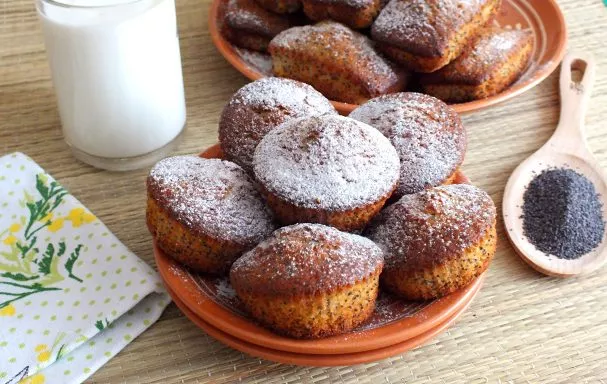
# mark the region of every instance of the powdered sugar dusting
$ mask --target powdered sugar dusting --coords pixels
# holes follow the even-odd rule
[[[373,42],[366,36],[354,31],[339,23],[331,21],[324,21],[313,25],[291,28],[277,35],[272,41],[269,49],[272,54],[274,47],[284,50],[295,51],[311,60],[315,60],[315,53],[319,55],[329,55],[332,61],[342,66],[365,85],[371,97],[377,96],[385,93],[402,79],[404,73],[381,55],[377,53]],[[319,60],[325,60],[325,56],[321,56]]]
[[[452,32],[460,30],[462,26],[470,22],[488,0],[391,0],[382,10],[372,26],[371,34],[374,40],[397,46],[410,52],[423,56],[440,56],[448,41],[451,37]]]
[[[274,228],[271,214],[247,174],[236,164],[217,159],[203,159],[196,156],[175,156],[160,161],[152,169],[148,178],[148,192],[168,214],[191,230],[200,232],[221,240],[238,242],[244,245],[252,246],[270,234]]]
[[[396,196],[418,192],[426,188],[439,185],[452,174],[463,161],[466,147],[466,133],[459,117],[451,108],[441,101],[430,96],[416,93],[397,93],[373,99],[354,110],[349,117],[366,123],[374,127],[387,137],[397,150],[401,163],[399,184]]]
[[[459,83],[477,85],[482,83],[488,79],[497,68],[506,63],[520,50],[533,45],[533,34],[530,29],[522,30],[506,30],[493,27],[485,30],[472,48],[464,52],[461,56],[445,67],[436,72],[425,75],[422,79],[422,83]],[[529,60],[530,55],[520,60]]]
[[[287,18],[273,13],[266,10],[252,0],[229,0],[226,7],[225,16],[225,23],[232,28],[241,31],[240,33],[247,32],[271,38],[291,26]]]
[[[246,85],[234,94],[223,111],[219,125],[219,137],[222,148],[229,159],[236,162],[247,170],[251,170],[254,150],[263,137],[274,128],[287,121],[298,118],[328,114],[337,114],[333,106],[324,96],[309,85],[295,80],[273,77],[267,77]]]
[[[300,207],[323,209],[333,211],[347,210],[377,201],[391,192],[398,178],[400,164],[396,150],[380,132],[366,124],[341,116],[327,115],[291,121],[272,131],[259,143],[254,156],[254,169],[256,177],[269,192]]]
[[[382,252],[373,242],[364,237],[339,231],[331,227],[318,224],[297,224],[279,229],[253,249],[246,253],[233,264],[231,271],[232,281],[245,282],[248,287],[255,286],[256,293],[272,295],[311,294],[329,291],[356,283],[381,269],[383,262]]]
[[[265,76],[272,76],[272,63],[271,56],[268,54],[234,46],[233,48],[241,59],[251,68],[257,71]]]
[[[458,254],[480,239],[495,221],[496,212],[494,203],[485,192],[471,185],[459,184],[438,187],[415,194],[407,195],[381,212],[367,231],[367,235],[383,249],[387,268],[397,264],[402,268],[423,268],[437,259],[449,255]]]

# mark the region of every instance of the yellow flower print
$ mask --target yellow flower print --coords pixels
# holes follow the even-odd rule
[[[14,233],[19,231],[21,229],[21,225],[17,223],[13,223],[9,228],[9,232],[10,232]]]
[[[45,223],[52,220],[53,216],[53,212],[50,212],[47,214],[38,221]]]
[[[62,228],[63,228],[64,223],[64,219],[63,218],[59,218],[54,220],[53,220],[51,224],[48,226],[48,230],[54,233],[55,232],[56,232]]]
[[[9,317],[10,316],[14,316],[16,312],[16,311],[15,307],[11,304],[9,304],[9,305],[1,309],[0,310],[0,317],[5,316]]]
[[[45,382],[45,378],[43,374],[39,373],[24,379],[22,380],[21,380],[19,384],[44,384]]]
[[[40,363],[45,362],[49,360],[51,356],[51,351],[48,350],[48,346],[45,344],[40,344],[35,347],[35,350],[38,354],[37,359]]]
[[[90,213],[86,212],[83,208],[73,208],[65,219],[72,221],[72,226],[76,228],[80,227],[84,223],[89,224],[97,218]]]
[[[13,235],[10,235],[6,237],[3,242],[6,245],[10,245],[8,246],[15,244],[17,242],[17,238]]]
[[[49,360],[51,356],[51,352],[49,351],[46,351],[42,352],[38,355],[37,360],[40,362],[45,362]]]

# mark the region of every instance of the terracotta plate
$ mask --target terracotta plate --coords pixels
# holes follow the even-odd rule
[[[347,334],[316,340],[298,340],[277,335],[255,323],[248,315],[232,289],[227,278],[218,278],[191,272],[155,247],[156,262],[160,273],[167,285],[196,315],[220,330],[244,341],[277,350],[308,354],[342,354],[373,350],[386,347],[420,335],[443,323],[466,304],[476,292],[480,282],[480,277],[467,287],[439,300],[424,302],[409,302],[397,299],[387,294],[380,295],[375,313],[368,322]],[[200,155],[207,158],[221,158],[221,150],[217,144]],[[456,179],[461,184],[469,181],[461,172]]]
[[[281,363],[308,366],[345,366],[372,362],[403,353],[420,345],[442,332],[470,305],[475,292],[463,306],[446,320],[435,327],[417,336],[402,342],[383,348],[364,352],[335,355],[301,354],[276,350],[243,341],[220,330],[202,319],[189,309],[181,299],[168,288],[169,292],[176,304],[190,320],[212,337],[235,349],[253,356]],[[474,287],[477,292],[480,287],[480,283]]]
[[[526,91],[535,86],[554,71],[564,56],[567,39],[566,27],[563,15],[555,0],[504,0],[501,10],[495,21],[501,26],[516,28],[531,28],[535,36],[535,43],[531,64],[517,82],[499,94],[485,99],[464,103],[451,105],[460,113],[472,111],[490,106],[513,97]],[[209,14],[209,30],[214,44],[227,61],[245,76],[252,80],[271,75],[271,60],[269,55],[235,47],[221,36],[220,29],[224,14],[224,6],[228,0],[213,0]],[[357,105],[332,101],[340,113],[347,114],[353,110]]]

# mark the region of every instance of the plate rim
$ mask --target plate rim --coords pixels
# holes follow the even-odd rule
[[[547,64],[539,66],[529,78],[521,83],[510,86],[498,94],[483,99],[462,103],[448,104],[459,113],[468,113],[490,107],[513,98],[535,87],[553,73],[560,63],[565,55],[568,41],[568,31],[564,15],[556,0],[530,0],[529,3],[538,16],[541,23],[545,28],[544,18],[541,17],[541,13],[537,12],[536,1],[542,1],[556,13],[558,29],[550,31],[546,30],[546,33],[553,33],[559,35],[556,46],[557,47],[549,57],[542,61]],[[227,0],[213,0],[209,10],[208,23],[211,39],[216,48],[228,63],[235,69],[250,80],[254,81],[266,76],[257,71],[253,70],[240,59],[230,42],[225,39],[221,33],[217,18],[221,2]],[[329,100],[341,114],[346,115],[360,105]]]
[[[199,317],[181,300],[179,296],[167,286],[167,290],[178,308],[188,319],[214,339],[234,349],[254,357],[285,364],[316,367],[327,367],[353,365],[373,362],[403,353],[422,345],[442,333],[460,317],[468,308],[481,287],[482,283],[476,289],[476,293],[470,297],[463,307],[443,322],[423,333],[410,339],[383,348],[367,351],[345,354],[329,354],[325,355],[311,354],[302,354],[277,350],[250,343],[220,330]],[[484,274],[481,279],[484,280]]]
[[[199,289],[198,285],[187,269],[161,251],[154,242],[154,254],[158,270],[166,283],[199,317],[221,330],[242,340],[258,345],[288,352],[312,354],[337,354],[361,352],[384,347],[416,336],[432,328],[446,319],[464,305],[468,297],[476,294],[475,288],[481,283],[482,274],[466,287],[447,296],[437,300],[417,312],[417,316],[402,318],[380,327],[321,339],[309,340],[298,340],[278,335],[233,312],[219,304],[205,292]],[[210,158],[221,158],[221,149],[218,143],[203,152],[200,156]]]

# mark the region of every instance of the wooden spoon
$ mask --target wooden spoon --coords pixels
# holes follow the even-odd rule
[[[592,55],[585,53],[568,53],[561,64],[560,83],[561,111],[559,123],[552,137],[536,152],[519,165],[510,177],[506,186],[503,199],[503,213],[506,231],[514,247],[525,262],[538,271],[551,276],[568,277],[583,273],[589,273],[600,267],[607,259],[607,246],[604,232],[602,242],[596,249],[575,260],[560,259],[555,256],[546,254],[536,249],[524,235],[522,215],[523,195],[530,181],[544,169],[554,167],[568,167],[584,175],[593,182],[603,204],[603,217],[607,217],[606,213],[607,201],[607,191],[606,178],[604,173],[588,148],[584,131],[584,118],[595,77],[595,63]],[[578,82],[571,78],[574,71],[581,71],[583,78]]]

